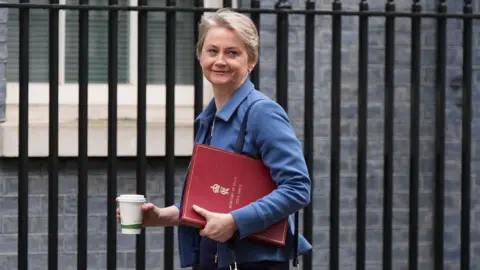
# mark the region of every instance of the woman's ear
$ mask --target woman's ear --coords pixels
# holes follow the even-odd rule
[[[249,74],[252,70],[253,70],[256,64],[254,63],[250,63],[247,70]]]

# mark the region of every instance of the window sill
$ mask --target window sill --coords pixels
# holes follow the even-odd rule
[[[29,115],[29,157],[47,157],[49,153],[49,139],[48,106],[30,106]],[[58,143],[59,157],[76,157],[78,153],[78,106],[68,105],[62,105],[59,109],[60,118],[59,125],[59,139]],[[107,111],[106,106],[98,105],[89,107],[88,140],[88,155],[94,157],[104,157],[108,155],[108,118],[98,117]],[[122,116],[117,119],[117,156],[136,156],[137,131],[136,126],[136,116],[130,117],[124,116],[130,113],[136,115],[136,107],[119,107],[119,117],[121,112]],[[149,106],[147,116],[147,130],[146,134],[147,156],[165,156],[165,123],[164,119],[165,111],[164,107],[156,107]],[[193,147],[193,109],[186,107],[176,108],[175,135],[175,156],[189,156]],[[0,157],[18,157],[19,130],[18,111],[18,105],[7,105],[7,121],[0,124]]]
[[[47,157],[49,153],[49,115],[48,84],[30,84],[29,99],[29,157]],[[92,157],[106,157],[108,153],[108,87],[104,85],[95,85],[89,84],[88,131],[88,155]],[[78,87],[71,85],[61,85],[59,91],[59,157],[78,157]],[[118,92],[117,127],[117,156],[122,157],[136,156],[137,132],[136,126],[137,116],[137,110],[136,89],[132,86],[119,86]],[[149,86],[147,88],[147,136],[146,140],[147,150],[147,156],[165,156],[165,90],[163,86]],[[176,86],[175,131],[175,156],[190,156],[193,148],[194,119],[193,98],[193,86]],[[15,85],[9,84],[7,90],[6,122],[0,123],[0,157],[18,157],[19,118],[18,89]],[[206,94],[204,98],[204,104],[211,98]],[[204,93],[209,93],[208,88]]]

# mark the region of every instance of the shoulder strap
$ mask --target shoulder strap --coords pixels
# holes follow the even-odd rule
[[[249,114],[250,111],[254,104],[262,100],[259,99],[257,100],[256,100],[250,104],[246,111],[240,128],[235,147],[235,152],[240,153],[240,155],[243,151],[243,146],[244,144],[246,131]]]
[[[262,99],[258,99],[251,103],[247,109],[244,116],[239,132],[236,143],[235,148],[235,152],[240,153],[240,155],[243,151],[243,147],[245,139],[246,129],[250,111],[254,104]],[[292,263],[294,268],[298,267],[298,255],[299,225],[299,215],[298,211],[295,212],[294,231],[294,248],[293,259]],[[235,256],[233,251],[234,244],[231,240],[229,243],[229,247],[231,251],[233,261],[235,264]]]

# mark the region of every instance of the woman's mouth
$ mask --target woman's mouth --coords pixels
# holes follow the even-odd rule
[[[212,71],[217,74],[225,74],[228,72],[226,71],[214,71],[216,70]]]

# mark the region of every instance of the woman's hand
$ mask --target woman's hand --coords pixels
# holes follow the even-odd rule
[[[211,212],[204,209],[194,204],[193,208],[199,215],[203,216],[206,220],[206,224],[204,228],[200,231],[200,235],[204,236],[219,242],[226,242],[235,234],[236,230],[236,224],[234,219],[231,214],[224,214]]]
[[[143,212],[143,227],[160,227],[177,226],[178,222],[179,211],[177,207],[173,206],[168,207],[164,208],[157,208],[154,204],[150,203],[144,203],[141,208]],[[120,223],[121,219],[120,209],[117,207],[116,213],[118,222]]]

